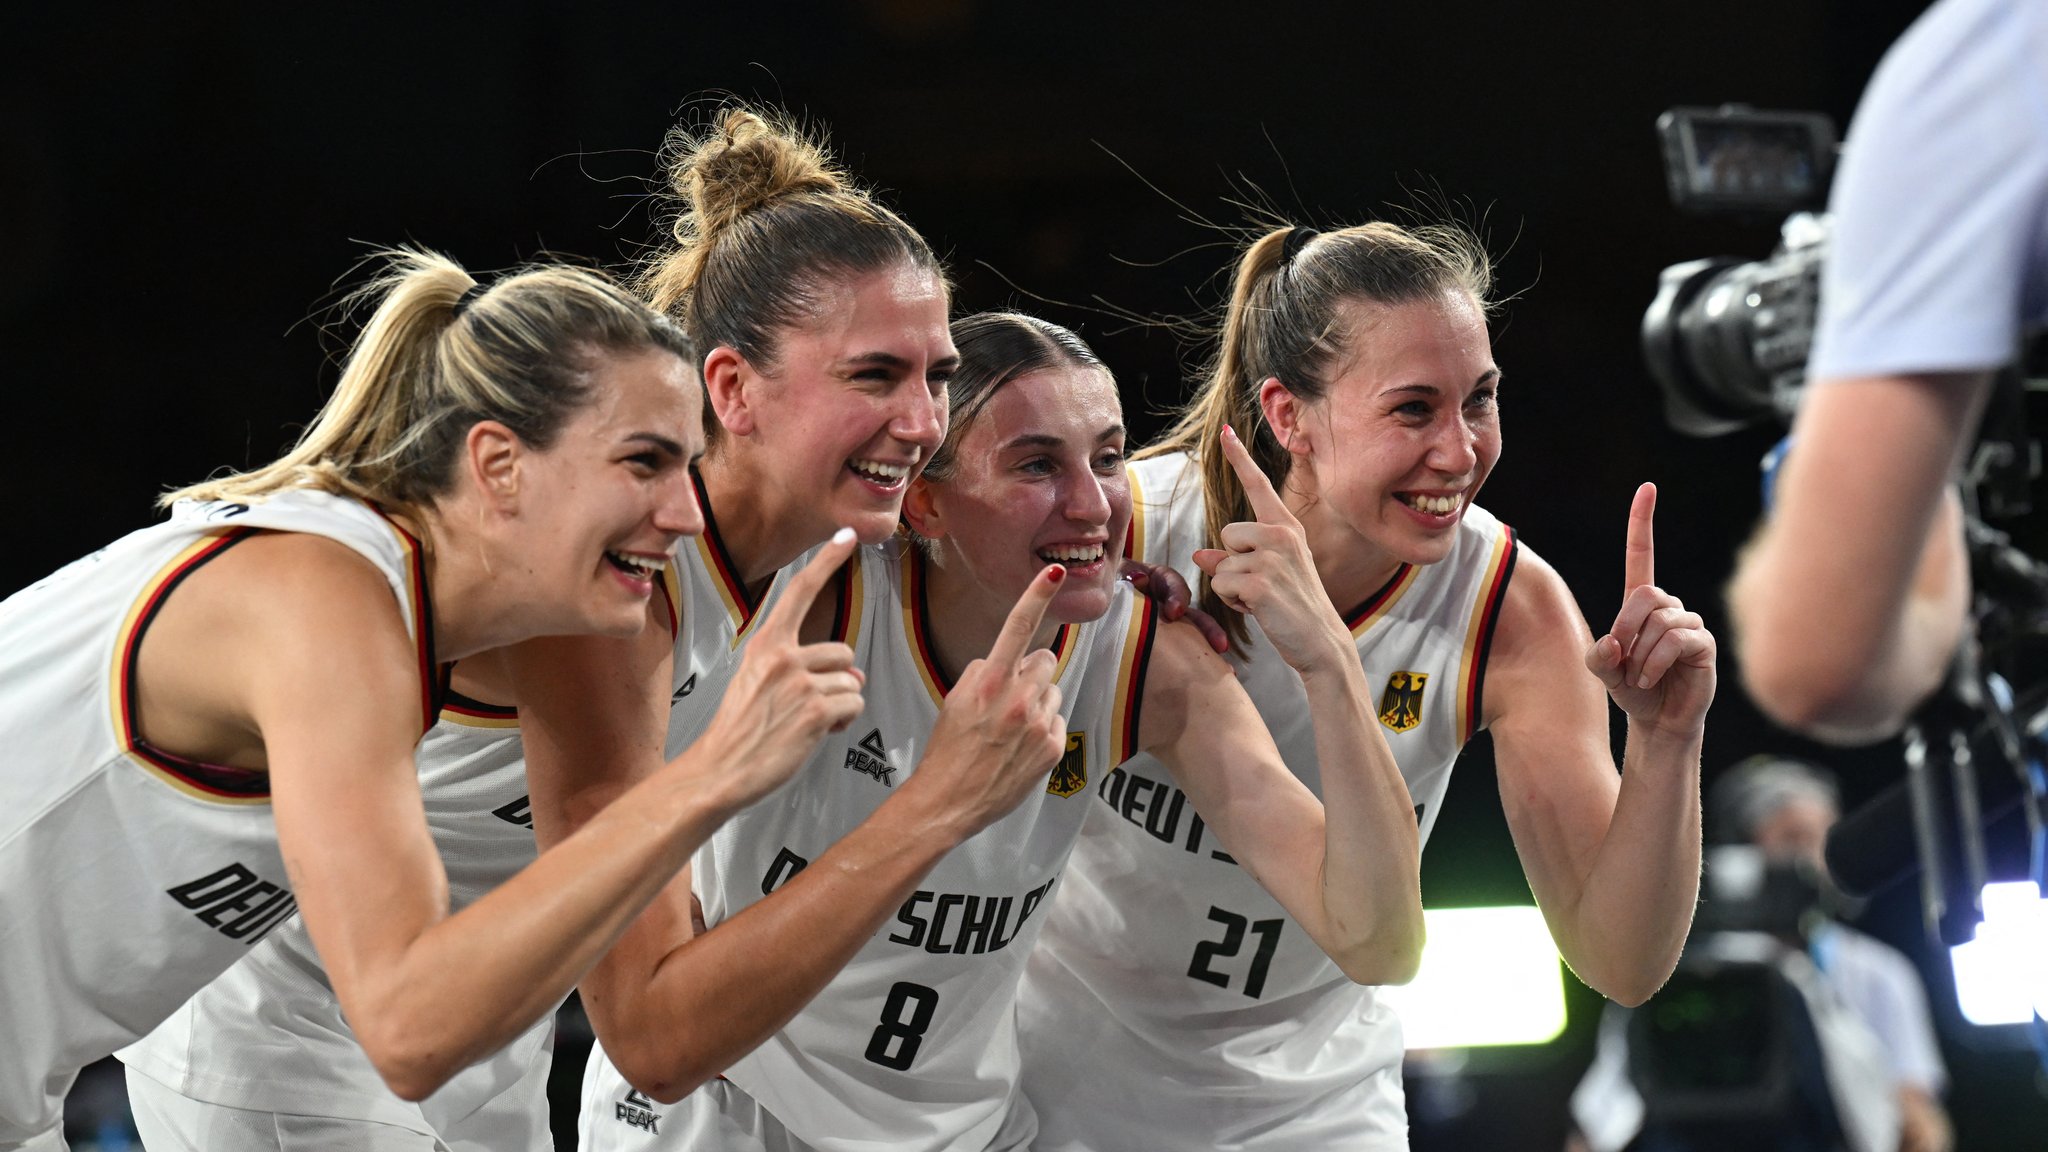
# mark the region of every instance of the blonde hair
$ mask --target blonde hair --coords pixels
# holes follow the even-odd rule
[[[1342,323],[1341,306],[1354,299],[1392,305],[1430,298],[1450,289],[1466,294],[1483,310],[1490,309],[1491,263],[1482,243],[1467,229],[1446,223],[1407,228],[1390,222],[1374,222],[1324,233],[1283,225],[1252,241],[1240,258],[1223,327],[1203,385],[1162,439],[1137,454],[1140,458],[1185,451],[1197,460],[1204,489],[1206,538],[1215,547],[1226,524],[1254,519],[1248,496],[1217,445],[1224,426],[1232,427],[1277,489],[1288,474],[1292,457],[1264,421],[1258,393],[1265,379],[1278,378],[1296,397],[1315,402],[1327,395],[1329,369],[1341,360],[1353,335]],[[1237,643],[1249,640],[1243,617],[1215,597],[1206,573],[1201,580],[1201,606],[1223,624]]]
[[[599,273],[566,266],[536,266],[505,277],[486,290],[453,260],[421,250],[395,249],[376,254],[379,272],[345,298],[343,310],[375,303],[375,310],[351,346],[334,392],[291,451],[271,464],[171,491],[160,500],[257,500],[290,488],[309,487],[398,507],[422,507],[450,488],[461,443],[472,426],[483,419],[501,422],[536,450],[546,450],[568,418],[592,396],[591,375],[598,355],[660,348],[694,366],[694,349],[678,326]]]
[[[670,132],[663,150],[671,189],[668,227],[673,240],[643,261],[634,286],[655,308],[678,318],[700,350],[729,346],[763,371],[774,368],[780,333],[814,316],[821,283],[906,262],[945,278],[938,258],[914,228],[857,186],[816,137],[781,114],[735,105],[718,111],[710,127],[695,131],[681,125]],[[717,436],[717,422],[707,412],[707,434]]]

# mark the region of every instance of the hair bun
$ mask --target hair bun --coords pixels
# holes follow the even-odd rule
[[[683,135],[671,141],[676,153],[670,170],[674,192],[688,204],[695,235],[707,239],[727,229],[749,212],[780,198],[804,192],[834,193],[845,187],[845,178],[818,144],[797,125],[778,117],[773,119],[741,106],[722,111],[713,129],[698,139]]]

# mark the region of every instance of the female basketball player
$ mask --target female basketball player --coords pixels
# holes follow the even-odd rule
[[[851,959],[778,1033],[664,1114],[634,1086],[660,1097],[666,1067],[642,1050],[626,1075],[594,1056],[581,1124],[585,1148],[1017,1148],[1030,1141],[1034,1122],[1018,1096],[1013,1007],[1017,979],[1095,791],[1116,786],[1115,766],[1142,747],[1162,759],[1211,823],[1206,849],[1235,853],[1354,978],[1386,983],[1411,976],[1422,944],[1414,826],[1398,771],[1369,713],[1349,636],[1330,608],[1282,614],[1272,631],[1307,686],[1330,813],[1289,772],[1228,667],[1192,627],[1159,624],[1153,607],[1116,581],[1124,538],[1149,531],[1131,518],[1117,386],[1091,350],[1069,331],[1025,316],[988,313],[953,326],[962,362],[952,384],[949,439],[909,491],[905,518],[924,544],[865,551],[849,585],[858,623],[845,631],[865,676],[865,712],[792,783],[719,834],[692,863],[708,932],[750,941],[758,967],[773,968],[787,954],[841,947],[810,924],[771,911],[780,893],[828,864],[834,844],[918,783],[918,751],[945,738],[933,725],[983,651],[1051,653],[1066,728],[1064,757],[1015,809],[967,838],[941,824],[921,836],[951,848],[932,868],[889,889],[890,913],[850,933]],[[1260,588],[1314,580],[1296,528],[1267,487],[1277,538],[1249,553]],[[1186,804],[1169,784],[1150,803],[1179,816]],[[672,1051],[702,1046],[694,1033],[668,1036]],[[1012,607],[1020,592],[1043,621]]]
[[[658,623],[630,640],[546,640],[511,648],[487,699],[518,704],[525,745],[538,749],[531,805],[519,733],[477,730],[449,717],[421,751],[421,773],[441,849],[473,898],[509,874],[512,853],[534,851],[530,823],[560,824],[547,776],[551,765],[575,776],[579,799],[656,770],[673,697],[678,750],[700,735],[724,696],[756,691],[730,682],[766,654],[811,661],[794,628],[808,597],[784,630],[773,624],[789,582],[768,579],[843,524],[875,537],[893,530],[906,476],[938,445],[945,416],[939,394],[952,365],[943,276],[928,246],[909,226],[852,185],[803,134],[735,110],[702,142],[678,134],[673,176],[681,202],[675,246],[652,266],[644,289],[704,336],[715,407],[731,427],[711,425],[712,451],[691,483],[710,530],[677,551]],[[280,1134],[302,1129],[376,1150],[546,1147],[546,1021],[418,1106],[393,1097],[345,1056],[349,1031],[319,1000],[315,960],[287,941],[196,996],[171,1026],[123,1052],[149,1146],[235,1152],[294,1146]],[[269,1051],[282,1044],[324,1055],[325,1075]],[[751,753],[735,741],[762,735],[741,726],[720,740],[740,772]],[[826,547],[821,577],[849,555],[851,543]]]
[[[697,734],[721,692],[739,691],[733,660],[768,638],[759,617],[786,592],[779,571],[844,523],[872,542],[893,534],[905,488],[943,438],[945,387],[958,359],[946,324],[947,288],[936,259],[918,233],[855,187],[802,134],[743,109],[727,111],[702,138],[678,137],[673,176],[682,203],[674,245],[653,261],[645,285],[656,306],[675,310],[702,349],[708,401],[719,421],[696,483],[708,524],[703,539],[677,556],[682,626],[674,644],[577,641],[530,644],[513,662],[538,839],[544,845],[566,834],[647,770],[666,737],[671,748]],[[1038,789],[1063,748],[1051,657],[1027,655],[1020,643],[963,673],[913,778],[747,917],[699,934],[687,874],[649,908],[581,987],[601,1044],[670,1098],[719,1071],[772,1034],[826,982],[946,850]],[[812,637],[845,639],[862,603],[846,581],[812,623]],[[749,925],[798,934],[800,946],[763,951]],[[796,644],[795,611],[782,643]]]
[[[1564,957],[1587,984],[1627,1004],[1643,1001],[1670,974],[1689,923],[1699,868],[1698,760],[1703,722],[1715,686],[1714,641],[1698,619],[1652,580],[1652,487],[1639,490],[1629,520],[1624,602],[1610,632],[1595,644],[1562,580],[1473,501],[1500,452],[1496,368],[1486,329],[1487,260],[1474,239],[1451,228],[1404,229],[1379,223],[1322,234],[1283,227],[1254,242],[1242,258],[1211,379],[1168,439],[1136,465],[1140,506],[1158,508],[1142,544],[1147,559],[1201,569],[1205,602],[1236,634],[1239,675],[1302,781],[1324,790],[1280,642],[1260,612],[1243,552],[1273,534],[1235,470],[1209,448],[1226,428],[1241,436],[1304,529],[1325,605],[1342,611],[1354,638],[1353,661],[1384,687],[1377,709],[1427,839],[1459,748],[1479,728],[1491,729],[1504,807],[1530,882]],[[1233,863],[1158,834],[1154,807],[1127,800],[1168,786],[1158,766],[1142,757],[1125,766],[1124,802],[1107,793],[1073,859],[1074,880],[1053,907],[1020,1001],[1027,1089],[1045,1122],[1040,1148],[1405,1149],[1399,1024],[1369,988],[1357,987],[1318,952],[1298,921]],[[1629,716],[1625,774],[1616,779],[1601,684]]]
[[[77,1068],[138,1037],[298,907],[369,1058],[397,1094],[416,1099],[526,1027],[552,1006],[722,816],[776,785],[794,763],[787,753],[858,709],[856,678],[829,659],[779,662],[759,693],[729,701],[746,715],[490,896],[453,917],[421,809],[412,748],[440,709],[442,662],[545,633],[638,633],[669,547],[699,526],[684,467],[701,439],[688,342],[674,326],[603,280],[572,269],[537,269],[485,289],[446,259],[403,252],[364,294],[382,298],[322,415],[291,454],[261,470],[189,488],[171,521],[126,537],[0,604],[0,1037],[0,1146],[61,1147],[60,1104]]]

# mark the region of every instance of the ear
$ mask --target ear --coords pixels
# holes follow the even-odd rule
[[[738,351],[726,345],[718,345],[704,357],[702,379],[708,401],[721,426],[735,436],[750,436],[755,429],[756,418],[747,384],[754,374],[752,367]]]
[[[1276,377],[1268,377],[1259,387],[1258,400],[1266,422],[1284,448],[1293,456],[1302,457],[1312,455],[1312,445],[1305,426],[1306,405]]]
[[[507,512],[516,511],[525,446],[510,428],[496,420],[481,420],[471,426],[465,438],[465,459],[471,479],[486,502]]]
[[[903,517],[910,528],[920,536],[930,540],[942,539],[946,533],[944,522],[936,507],[935,493],[931,483],[920,475],[912,478],[905,493],[902,509]]]

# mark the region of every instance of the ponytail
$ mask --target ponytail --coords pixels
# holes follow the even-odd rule
[[[471,426],[482,419],[505,423],[527,446],[546,451],[570,416],[591,398],[591,372],[600,353],[626,354],[654,347],[694,362],[694,350],[680,329],[598,273],[563,266],[542,266],[523,271],[484,289],[459,265],[439,254],[402,248],[378,254],[383,270],[347,296],[343,310],[375,303],[375,309],[347,355],[337,388],[291,452],[266,466],[189,486],[161,497],[163,506],[181,500],[256,500],[296,487],[310,487],[379,503],[415,507],[426,505],[451,486],[458,451]]]
[[[1266,380],[1276,378],[1304,402],[1321,401],[1327,394],[1329,369],[1341,359],[1350,337],[1339,310],[1351,299],[1398,305],[1451,289],[1467,293],[1483,310],[1490,307],[1491,266],[1483,245],[1469,231],[1454,225],[1430,225],[1410,229],[1381,221],[1324,233],[1291,226],[1272,229],[1251,243],[1240,258],[1218,343],[1199,390],[1161,441],[1138,453],[1141,458],[1182,451],[1196,461],[1204,490],[1206,545],[1218,547],[1224,525],[1254,519],[1247,494],[1218,447],[1224,426],[1233,428],[1257,464],[1278,490],[1290,471],[1292,457],[1265,421],[1258,393]],[[1201,580],[1201,604],[1240,645],[1250,638],[1242,616],[1215,596],[1206,573]]]

